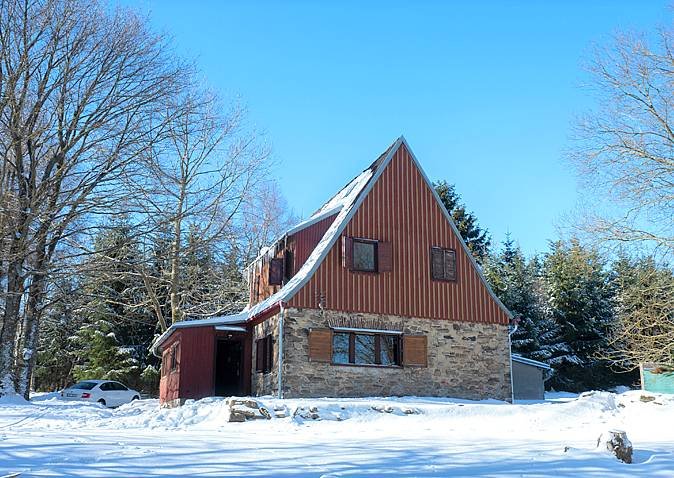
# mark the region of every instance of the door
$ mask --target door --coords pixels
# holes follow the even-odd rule
[[[217,340],[215,372],[215,396],[221,396],[243,395],[243,342],[240,340]]]

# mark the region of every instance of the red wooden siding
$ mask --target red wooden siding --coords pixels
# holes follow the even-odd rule
[[[323,297],[326,309],[476,322],[508,324],[508,316],[497,304],[481,281],[477,273],[447,221],[441,208],[403,144],[398,150],[343,232],[345,236],[359,237],[392,242],[392,271],[377,273],[352,272],[343,267],[341,237],[333,246],[323,262],[309,281],[289,302],[291,307],[318,308],[317,298]],[[457,278],[456,282],[431,280],[430,257],[431,245],[457,250]]]
[[[163,353],[163,361],[169,360],[171,345],[179,342],[178,369],[161,377],[160,382],[160,399],[162,403],[179,398],[183,399],[190,398],[197,399],[214,395],[215,363],[215,346],[217,339],[233,338],[243,341],[243,361],[242,365],[243,389],[243,394],[249,394],[251,389],[251,368],[252,346],[250,333],[239,332],[217,331],[212,326],[184,328],[175,332],[169,341],[162,345]]]
[[[213,327],[190,327],[181,330],[181,357],[182,361],[180,372],[180,398],[198,398],[213,395],[214,387],[214,351],[215,339]]]
[[[337,214],[325,218],[293,234],[289,240],[292,244],[291,249],[294,254],[294,272],[296,273],[305,263],[309,256],[336,218]]]
[[[319,221],[301,230],[287,238],[287,248],[293,252],[293,272],[295,273],[300,269],[332,223],[337,215],[335,214]],[[267,298],[280,290],[281,286],[269,284],[269,260],[266,258],[262,258],[263,263],[259,270],[254,265],[249,278],[250,282],[250,302],[251,306],[256,304]],[[284,252],[285,244],[282,242],[276,246],[274,257],[279,258],[284,257]]]

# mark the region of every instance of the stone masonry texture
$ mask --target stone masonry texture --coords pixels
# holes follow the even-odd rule
[[[323,310],[289,308],[286,312],[283,328],[284,332],[283,383],[284,397],[346,397],[379,396],[441,396],[471,399],[511,399],[510,361],[508,327],[504,325],[351,313]],[[428,336],[428,367],[394,367],[337,365],[309,361],[308,338],[310,328],[327,328],[329,319],[342,318],[379,319],[389,323],[402,323],[402,333],[413,335],[422,334]],[[253,393],[260,395],[277,392],[278,338],[278,315],[255,327],[253,340],[270,332],[274,333],[274,371],[269,374],[256,374],[253,369]]]

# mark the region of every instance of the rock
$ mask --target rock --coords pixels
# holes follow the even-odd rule
[[[655,397],[654,396],[642,395],[640,397],[640,401],[645,403],[654,401],[655,399]]]
[[[245,415],[237,410],[230,410],[229,419],[228,417],[228,422],[245,422],[246,420],[246,415]]]
[[[614,455],[621,461],[628,464],[632,463],[633,448],[631,443],[627,436],[625,431],[617,430],[610,430],[600,436],[597,442],[597,447],[605,448]]]
[[[227,400],[227,404],[231,407],[240,405],[246,407],[255,409],[259,408],[258,402],[252,399],[242,398],[238,398],[232,397]]]

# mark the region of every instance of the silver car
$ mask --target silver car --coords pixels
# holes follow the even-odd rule
[[[63,390],[60,394],[61,399],[66,400],[74,400],[98,403],[107,407],[115,407],[136,400],[140,398],[140,392],[129,388],[119,382],[106,380],[83,380]]]

